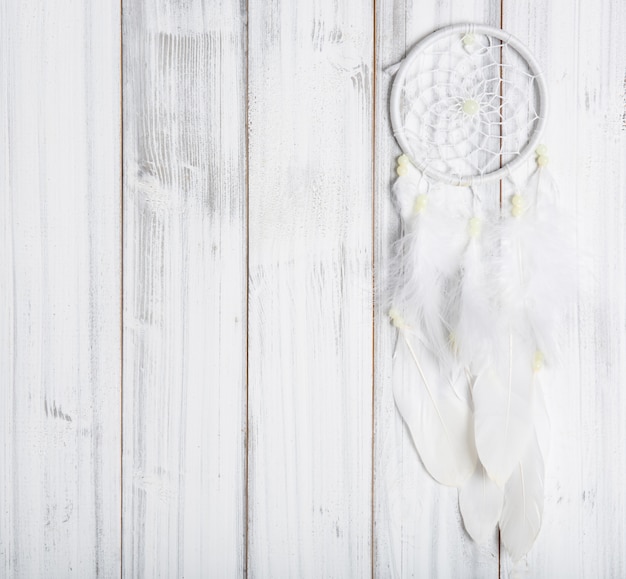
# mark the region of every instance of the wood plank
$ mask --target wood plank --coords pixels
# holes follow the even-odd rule
[[[372,156],[373,8],[370,2],[316,0],[304,3],[249,2],[250,247],[249,308],[249,574],[255,577],[362,577],[371,575],[372,333]]]
[[[123,568],[127,577],[236,577],[244,574],[245,526],[246,339],[245,208],[245,10],[239,3],[150,1],[124,3],[124,351]]]
[[[53,577],[118,577],[120,561],[120,288],[121,284],[120,251],[120,4],[27,0],[0,4],[0,124],[0,362],[0,576],[10,578]]]
[[[392,391],[392,357],[396,335],[382,306],[383,300],[381,294],[375,314],[375,383],[374,532],[374,572],[377,577],[498,577],[498,542],[496,532],[486,545],[476,545],[465,532],[459,511],[457,491],[437,484],[427,473],[421,463],[407,429],[396,409]],[[377,57],[376,108],[375,251],[375,269],[378,288],[386,287],[385,274],[389,261],[391,244],[399,235],[399,220],[391,201],[391,189],[399,149],[392,135],[389,118],[389,95],[393,78],[385,69],[401,60],[417,41],[436,29],[449,24],[464,22],[483,22],[498,27],[500,22],[500,1],[416,3],[399,0],[382,0],[376,4],[376,53]],[[483,187],[482,197],[484,206],[494,208],[499,204],[499,188],[497,184]],[[459,197],[459,189],[452,189],[449,195]]]
[[[547,471],[544,522],[537,543],[526,559],[514,565],[503,552],[501,576],[564,577],[620,577],[626,575],[626,499],[623,492],[626,468],[623,458],[626,454],[626,395],[623,391],[623,380],[626,370],[626,233],[625,193],[626,189],[626,117],[625,104],[626,6],[617,0],[603,3],[582,0],[574,7],[567,1],[521,3],[504,1],[504,27],[527,43],[544,68],[551,95],[552,104],[545,141],[550,149],[551,166],[567,204],[574,214],[580,259],[579,274],[579,305],[570,311],[563,333],[564,357],[559,379],[546,391],[552,422],[552,441]]]

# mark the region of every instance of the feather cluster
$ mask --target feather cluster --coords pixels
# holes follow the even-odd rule
[[[448,211],[441,193],[425,187],[421,174],[402,157],[400,162],[403,168],[393,187],[393,196],[402,220],[403,232],[395,246],[392,265],[389,315],[399,337],[394,357],[393,391],[397,407],[407,425],[424,466],[439,483],[459,488],[459,503],[466,530],[475,541],[484,542],[499,525],[503,542],[514,561],[528,553],[540,530],[543,510],[544,472],[549,444],[549,420],[542,389],[547,371],[559,357],[559,326],[564,307],[575,296],[576,258],[567,225],[558,208],[556,189],[547,169],[540,165],[521,190],[515,190],[503,204],[501,214],[484,217],[476,203],[455,212]]]

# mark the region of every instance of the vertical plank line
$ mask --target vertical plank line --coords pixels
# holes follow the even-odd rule
[[[244,113],[245,123],[245,214],[244,218],[245,228],[245,297],[246,301],[245,308],[246,313],[245,328],[245,361],[246,409],[245,435],[244,484],[245,490],[244,505],[243,509],[245,518],[244,525],[244,541],[243,568],[244,578],[248,577],[249,531],[249,425],[250,420],[249,405],[249,331],[250,307],[249,284],[250,278],[249,223],[250,178],[249,161],[250,152],[249,107],[250,98],[249,73],[249,39],[250,1],[246,0],[245,23],[245,109]]]
[[[501,579],[501,553],[502,547],[500,530],[498,525],[498,537],[497,541],[498,545],[498,579]],[[500,0],[500,29],[504,30],[504,0]],[[499,186],[499,193],[500,213],[502,212],[503,202],[503,183],[500,179]],[[501,65],[500,70],[502,70],[502,48],[500,51],[500,63]],[[501,97],[502,97],[503,84],[501,81],[500,85]],[[500,136],[502,140],[502,124],[500,124]],[[500,166],[502,166],[502,154],[500,157]],[[502,98],[500,103],[502,106]]]
[[[377,0],[372,0],[372,85],[372,142],[372,178],[371,217],[371,255],[372,295],[372,322],[371,363],[372,367],[371,388],[371,499],[371,577],[374,579],[375,557],[375,441],[376,433],[375,429],[376,377],[376,314],[377,307],[376,282],[377,278],[376,265],[376,140],[377,136],[376,129],[377,93],[377,20],[376,16],[377,6]]]
[[[578,366],[578,376],[584,376],[584,358],[583,351],[584,337],[582,331],[582,322],[584,316],[581,298],[581,266],[579,262],[577,274],[578,286],[576,302],[576,330]],[[577,92],[580,90],[580,55],[581,43],[577,41],[574,62],[574,75],[573,84]],[[581,21],[580,17],[581,11],[581,0],[577,0],[574,6],[575,14],[574,18],[576,38],[582,38]],[[585,425],[585,420],[583,409],[585,405],[582,387],[578,393],[578,425]],[[579,115],[577,111],[574,133],[574,159],[580,159],[578,143],[580,122]],[[581,487],[585,488],[584,463],[582,459],[579,464],[578,474]],[[584,514],[584,509],[580,508],[578,515],[578,524],[581,529],[585,527]],[[581,233],[577,230],[576,239],[576,254],[581,256],[580,241]],[[577,165],[575,178],[575,182],[579,183],[580,170]],[[583,457],[583,452],[581,452],[581,460]]]
[[[500,86],[499,90],[500,94],[500,146],[502,146],[503,127],[502,122],[502,109],[503,87],[503,69],[502,71],[503,50],[501,45],[500,50],[500,66],[499,70],[500,78]],[[500,29],[504,30],[504,0],[500,0]],[[502,210],[503,200],[503,181],[502,178],[499,182],[499,195],[500,211]],[[500,154],[500,167],[502,167],[503,158],[501,149]]]
[[[120,245],[119,253],[120,267],[120,353],[119,365],[120,369],[120,475],[119,479],[120,489],[120,534],[119,538],[120,544],[120,579],[123,577],[124,556],[123,552],[124,538],[124,483],[123,461],[124,441],[124,313],[124,182],[124,63],[123,59],[124,33],[124,0],[120,0],[120,39],[119,43],[120,77],[120,154],[119,158],[120,168]]]

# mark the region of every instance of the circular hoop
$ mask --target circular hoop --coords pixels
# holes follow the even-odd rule
[[[544,128],[548,112],[548,100],[546,83],[537,61],[527,48],[514,36],[500,29],[480,24],[458,24],[444,27],[427,36],[413,47],[401,64],[396,74],[391,91],[390,106],[391,122],[395,137],[402,150],[410,159],[414,166],[429,178],[446,184],[460,186],[469,186],[501,179],[525,162],[536,148]],[[401,96],[407,73],[411,65],[422,52],[442,38],[455,34],[480,34],[498,39],[512,48],[523,58],[536,80],[539,105],[536,124],[526,144],[517,156],[496,170],[482,175],[460,177],[442,172],[430,167],[424,162],[412,157],[410,144],[403,130],[401,114]]]

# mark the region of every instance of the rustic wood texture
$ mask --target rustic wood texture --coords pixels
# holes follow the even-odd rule
[[[269,3],[259,0],[249,3],[249,267],[249,447],[248,570],[253,577],[364,577],[371,573],[372,334],[372,140],[373,13],[371,3],[351,2]]]
[[[119,6],[111,3],[45,2],[31,0],[0,3],[0,158],[0,451],[0,577],[113,577],[120,571],[120,297],[121,275],[120,244],[120,69]]]
[[[405,0],[284,2],[196,0],[139,0],[97,4],[69,0],[0,2],[0,440],[0,576],[9,578],[170,577],[626,577],[626,398],[622,386],[626,372],[626,8],[622,1]],[[455,491],[438,486],[425,472],[393,403],[390,378],[394,336],[380,299],[391,245],[399,226],[389,195],[398,150],[388,120],[389,66],[399,61],[417,40],[441,25],[466,21],[502,26],[527,44],[544,68],[552,102],[546,136],[552,169],[572,209],[580,253],[578,305],[570,309],[564,329],[562,373],[547,393],[553,428],[543,529],[531,554],[513,565],[494,534],[488,545],[475,546],[463,530]],[[484,194],[487,203],[500,203],[497,185]]]
[[[245,513],[246,352],[245,107],[245,12],[239,4],[155,1],[124,3],[124,352],[123,569],[125,577],[241,577],[244,567]]]

